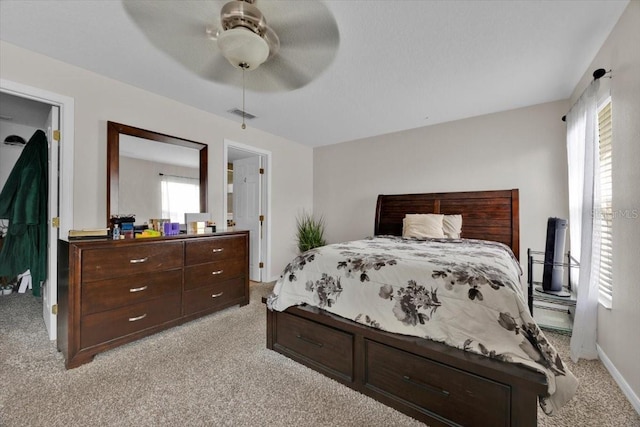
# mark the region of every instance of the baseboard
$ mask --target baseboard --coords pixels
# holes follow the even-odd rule
[[[598,356],[613,378],[619,386],[638,414],[640,414],[640,399],[635,393],[627,382],[611,361],[606,355],[599,345],[596,345],[597,349]]]
[[[250,281],[250,284],[253,285],[259,284],[270,285],[275,285],[278,279],[274,279],[269,281],[265,280],[260,282],[256,281]]]

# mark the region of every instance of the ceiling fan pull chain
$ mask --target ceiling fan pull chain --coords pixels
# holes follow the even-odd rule
[[[242,70],[242,87],[243,91],[242,96],[242,124],[241,128],[246,130],[245,117],[245,67],[241,66]]]

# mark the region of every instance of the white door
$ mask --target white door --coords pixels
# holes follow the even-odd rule
[[[60,125],[59,120],[59,106],[52,106],[47,122],[48,156],[48,240],[47,267],[47,279],[42,285],[43,311],[44,320],[50,341],[57,339],[57,316],[54,312],[53,308],[57,303],[57,244],[59,233],[59,228],[53,225],[53,219],[58,217],[59,211],[59,142],[57,138],[59,134]]]
[[[236,224],[234,229],[250,231],[250,280],[259,282],[262,281],[260,265],[262,261],[261,256],[262,227],[261,226],[261,196],[262,186],[260,169],[262,168],[261,161],[261,155],[233,161],[233,219]]]

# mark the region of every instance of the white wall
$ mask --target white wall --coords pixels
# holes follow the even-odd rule
[[[314,213],[324,215],[327,223],[327,237],[330,242],[362,238],[373,234],[374,216],[377,194],[520,189],[520,259],[526,262],[526,248],[544,250],[547,217],[551,216],[568,217],[565,133],[565,126],[560,118],[566,113],[568,102],[562,101],[488,115],[318,148],[314,149]]]
[[[222,183],[226,167],[223,163],[223,142],[225,138],[272,152],[273,156],[272,185],[272,275],[277,276],[295,254],[295,212],[301,208],[312,209],[313,149],[299,144],[249,127],[242,131],[239,123],[187,106],[166,98],[4,42],[0,41],[0,75],[4,79],[74,98],[75,102],[74,214],[74,228],[104,227],[106,220],[106,121],[113,121],[209,144],[209,210],[217,224],[225,224],[222,199],[226,193]]]
[[[602,78],[602,84],[610,86],[612,104],[613,138],[612,142],[613,190],[613,209],[616,214],[613,223],[613,306],[611,310],[599,306],[597,344],[613,365],[615,377],[618,373],[624,382],[621,386],[640,413],[640,322],[640,108],[640,1],[631,1],[610,35],[577,86],[571,101],[577,99],[592,78],[592,72],[599,68],[612,69],[612,79]]]

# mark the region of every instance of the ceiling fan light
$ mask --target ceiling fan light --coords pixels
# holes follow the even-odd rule
[[[255,33],[245,28],[239,27],[223,31],[218,35],[217,43],[224,57],[236,68],[243,68],[246,70],[252,70],[257,68],[269,57],[269,45],[264,39]]]

